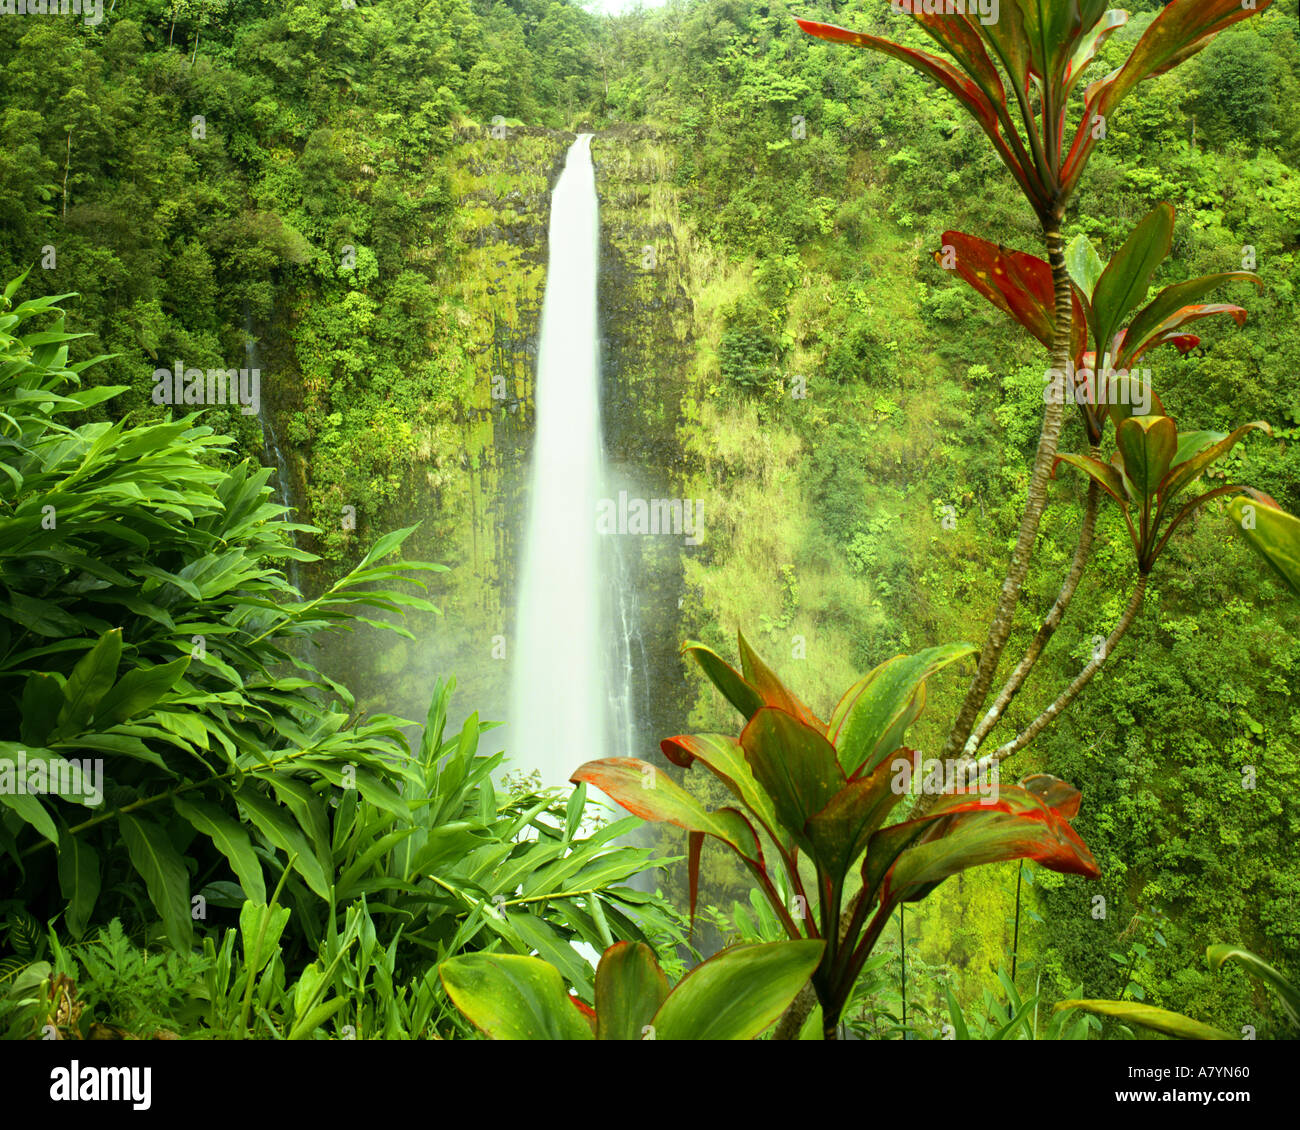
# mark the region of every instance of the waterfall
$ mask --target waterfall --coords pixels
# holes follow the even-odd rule
[[[600,430],[597,322],[597,277],[599,254],[599,219],[589,134],[582,134],[571,147],[552,196],[547,279],[543,306],[534,400],[536,428],[528,492],[528,514],[519,576],[510,719],[512,762],[520,768],[539,772],[544,786],[563,785],[577,765],[604,755],[609,725],[610,699],[605,689],[603,612],[608,606],[608,591],[596,529],[596,501],[603,492],[604,460]]]

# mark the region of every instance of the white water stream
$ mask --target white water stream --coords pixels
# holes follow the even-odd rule
[[[563,785],[579,764],[605,755],[610,704],[604,673],[606,627],[602,622],[608,599],[596,524],[596,503],[605,491],[599,403],[599,350],[597,334],[598,209],[589,133],[574,142],[553,193],[549,233],[549,261],[542,315],[534,402],[536,429],[529,481],[527,522],[520,570],[511,694],[511,761],[522,769],[539,771],[544,786]]]

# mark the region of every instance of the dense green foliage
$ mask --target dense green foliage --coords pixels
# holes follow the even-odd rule
[[[225,759],[321,747],[308,798],[267,769],[245,781],[289,826],[283,843],[245,824],[257,864],[297,913],[263,1007],[283,1035],[299,1013],[271,1000],[315,960],[330,968],[360,906],[312,888],[311,858],[333,883],[385,837],[467,822],[489,849],[436,894],[428,881],[389,976],[418,996],[426,962],[493,936],[520,954],[573,935],[593,945],[668,929],[549,903],[514,935],[484,909],[516,889],[487,862],[499,850],[543,877],[550,858],[602,847],[540,795],[488,793],[476,721],[449,738],[438,702],[422,735],[393,718],[360,718],[340,681],[284,668],[323,609],[357,595],[344,576],[416,500],[432,512],[420,549],[452,559],[450,482],[468,444],[462,422],[497,362],[463,286],[472,247],[488,244],[518,182],[547,183],[554,153],[520,131],[485,174],[465,139],[487,139],[493,120],[554,130],[647,123],[672,203],[657,219],[676,236],[694,363],[680,378],[682,483],[719,517],[702,552],[687,556],[682,635],[723,647],[742,623],[815,709],[830,708],[840,688],[893,654],[981,634],[1015,531],[1043,398],[1039,350],[930,259],[945,230],[958,229],[1034,252],[1039,238],[1011,180],[952,100],[901,64],[807,39],[783,3],[687,0],[604,19],[552,0],[193,5],[146,0],[92,28],[70,19],[0,22],[0,280],[31,269],[25,293],[80,295],[65,317],[72,366],[85,383],[21,406],[48,419],[2,456],[14,467],[68,423],[67,450],[28,483],[0,480],[7,524],[25,504],[23,540],[4,541],[4,716],[53,727],[3,733],[12,746],[57,748],[67,684],[90,677],[113,649],[113,681],[180,663],[155,700],[90,741],[129,739],[152,753],[112,772],[117,805],[185,787],[235,820],[241,813]],[[970,1019],[1014,999],[1140,996],[1222,1027],[1280,1030],[1274,1002],[1239,970],[1209,971],[1205,945],[1235,939],[1292,974],[1300,961],[1300,708],[1300,615],[1213,503],[1169,542],[1123,650],[1015,770],[1059,774],[1088,797],[1076,826],[1100,864],[1106,916],[1048,872],[1023,896],[1040,918],[1021,933],[1019,987],[999,985],[1015,902],[999,878],[954,880],[909,921],[906,966],[937,971],[919,1008],[930,1035],[954,1020],[941,980]],[[1270,422],[1224,458],[1222,481],[1249,482],[1300,512],[1300,399],[1292,361],[1300,352],[1300,60],[1295,22],[1280,7],[1239,26],[1121,108],[1096,151],[1064,225],[1110,256],[1153,206],[1168,200],[1179,217],[1156,286],[1247,268],[1264,281],[1244,327],[1215,326],[1186,358],[1167,349],[1149,359],[1163,401],[1182,429],[1228,431],[1246,419]],[[1069,615],[995,740],[1011,736],[1080,670],[1123,606],[1133,553],[1115,508],[1102,508],[1096,552]],[[37,824],[5,807],[10,955],[38,961],[45,922],[76,901],[77,861],[58,868]],[[235,927],[234,861],[168,797],[127,818],[173,852],[154,885],[185,877],[221,926]],[[105,819],[88,829],[103,877],[91,908],[56,924],[67,945],[120,918],[134,938],[156,943],[159,896],[141,883],[128,835],[108,837]],[[156,365],[246,365],[253,338],[262,352],[263,417],[217,408],[180,422],[148,399]],[[1083,485],[1060,476],[1012,641],[1024,644],[1051,603],[1074,546]],[[127,423],[106,444],[87,529],[56,504],[58,527],[84,539],[68,560],[39,556],[43,494],[115,421]],[[393,812],[402,777],[382,755],[422,751],[425,768],[453,753],[474,763],[439,814]],[[295,554],[257,461],[282,448],[309,545],[326,563],[303,562],[319,605],[300,600],[278,572]],[[822,19],[926,42],[881,2],[821,6]],[[748,904],[751,883],[740,867],[705,849],[708,898]],[[393,843],[351,875],[372,913],[405,851]],[[916,740],[929,749],[958,702],[955,684],[936,686]],[[1162,5],[1135,0],[1131,23],[1103,48],[1098,70],[1112,67]],[[372,770],[351,812],[322,803],[350,761]],[[690,730],[729,726],[727,705],[697,678]],[[415,1034],[456,1015],[429,995],[420,1016],[364,1022]],[[210,557],[234,567],[241,583],[211,590],[184,570]],[[136,474],[119,457],[132,434],[158,454]],[[898,1021],[884,982],[869,1026],[879,1034]],[[239,970],[195,999],[243,1001]],[[511,258],[490,285],[513,297],[527,268]],[[71,802],[51,802],[58,838],[85,817]],[[501,182],[494,202],[463,192],[471,172]],[[536,857],[513,841],[525,825],[549,840]],[[13,347],[52,366],[63,342]],[[403,915],[374,916],[386,953]],[[1068,420],[1063,450],[1086,451],[1082,426]],[[601,907],[616,915],[640,905],[627,890]],[[212,969],[235,935],[211,934]],[[228,1032],[238,1006],[202,1023]],[[203,712],[165,710],[205,695]],[[194,927],[173,908],[173,936]]]

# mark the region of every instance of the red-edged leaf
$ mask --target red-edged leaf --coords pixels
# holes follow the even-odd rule
[[[889,659],[858,680],[841,699],[832,716],[829,731],[841,768],[851,777],[871,772],[880,762],[902,746],[907,728],[918,718],[924,706],[926,681],[949,665],[975,652],[977,648],[968,644],[948,644]]]
[[[569,999],[586,1020],[593,1034],[596,1035],[598,1028],[598,1020],[596,1010],[576,996],[570,994]]]
[[[1062,779],[1049,774],[1041,773],[1030,775],[1021,780],[1020,786],[1041,800],[1067,820],[1071,820],[1077,815],[1080,808],[1082,795],[1080,790]]]
[[[1001,132],[997,109],[978,83],[942,58],[929,53],[907,48],[886,39],[811,20],[797,19],[799,26],[807,34],[826,40],[874,50],[904,62],[932,78],[957,98],[975,118],[994,144],[1000,156],[1031,201],[1041,207],[1046,197],[1035,170],[1024,167],[1012,152]]]
[[[1093,28],[1078,40],[1073,53],[1066,67],[1063,94],[1066,99],[1079,81],[1084,71],[1090,64],[1107,39],[1120,27],[1127,23],[1128,13],[1121,10],[1112,9],[1107,11]]]
[[[891,760],[881,762],[868,776],[850,782],[835,795],[822,810],[812,816],[807,825],[808,838],[812,847],[811,857],[839,883],[867,846],[870,838],[901,799],[903,794],[893,789],[894,772]]]
[[[574,783],[586,782],[602,790],[634,815],[649,821],[671,823],[688,831],[711,835],[726,842],[745,858],[761,862],[761,852],[752,825],[735,809],[724,808],[711,812],[679,786],[664,772],[645,762],[629,758],[610,758],[584,763],[569,779]]]
[[[738,643],[745,679],[760,695],[765,705],[777,708],[797,718],[805,724],[824,733],[826,727],[780,680],[749,645],[743,634],[738,632]]]
[[[1136,359],[1156,336],[1172,330],[1195,318],[1230,312],[1239,325],[1244,324],[1246,312],[1238,306],[1212,305],[1195,305],[1200,298],[1228,282],[1239,281],[1253,282],[1262,291],[1262,280],[1252,272],[1232,271],[1201,277],[1164,288],[1153,300],[1134,317],[1125,336],[1125,356],[1116,362],[1116,368],[1125,368],[1127,362]]]
[[[1127,505],[1122,477],[1117,469],[1111,465],[1088,456],[1067,454],[1057,456],[1053,464],[1053,478],[1059,465],[1065,463],[1082,471],[1095,481],[1122,506]]]
[[[1116,433],[1117,446],[1123,458],[1124,470],[1141,500],[1150,499],[1161,485],[1177,451],[1177,427],[1168,416],[1132,416],[1121,422]]]
[[[1065,813],[1079,806],[1063,795],[1057,808],[1028,787],[1002,787],[996,797],[979,797],[965,790],[943,798],[924,817],[885,829],[871,838],[865,869],[877,870],[871,855],[882,847],[882,855],[901,843],[880,885],[881,909],[886,913],[899,902],[922,897],[946,878],[972,866],[1028,858],[1051,870],[1097,879],[1101,872],[1087,847],[1070,826]]]
[[[758,785],[738,740],[733,736],[706,734],[702,735],[680,735],[661,741],[661,750],[671,763],[687,768],[696,760],[701,761],[755,816],[773,838],[783,841],[771,799]]]
[[[1232,24],[1271,7],[1272,0],[1256,0],[1254,7],[1244,8],[1241,0],[1172,0],[1150,24],[1126,62],[1120,69],[1089,86],[1085,94],[1085,111],[1063,170],[1062,181],[1067,193],[1076,187],[1098,138],[1093,125],[1095,117],[1107,118],[1139,81],[1165,72],[1205,47],[1220,32]]]
[[[950,230],[943,233],[943,244],[954,248],[957,273],[970,285],[1000,309],[1018,322],[1049,350],[1053,347],[1055,292],[1050,264],[1039,258],[960,232]],[[1083,306],[1076,291],[1073,296],[1073,314],[1071,355],[1079,362],[1086,347],[1087,329]],[[936,262],[943,264],[943,250],[935,253]]]
[[[606,949],[597,966],[595,978],[595,1013],[597,1038],[601,1040],[641,1040],[643,1031],[670,993],[670,987],[649,946],[639,942],[620,941]]]
[[[763,705],[763,698],[739,673],[711,649],[701,643],[689,642],[683,648],[683,653],[691,654],[709,679],[717,688],[747,720]]]
[[[846,782],[846,775],[839,765],[834,748],[822,734],[785,711],[767,706],[755,714],[742,733],[740,741],[756,782],[771,797],[777,820],[804,846],[809,847],[804,827],[811,816],[823,809]]]

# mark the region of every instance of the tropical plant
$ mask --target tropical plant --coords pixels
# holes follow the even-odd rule
[[[596,785],[637,816],[676,825],[688,831],[691,907],[693,913],[702,843],[709,835],[736,853],[757,882],[790,938],[825,941],[825,951],[811,982],[822,1011],[823,1036],[833,1040],[856,980],[896,907],[922,898],[949,876],[981,863],[1032,858],[1050,869],[1095,878],[1100,874],[1090,852],[1068,824],[1079,808],[1080,792],[1054,777],[1038,774],[994,792],[946,781],[928,813],[887,826],[885,820],[910,789],[910,750],[903,749],[906,731],[922,711],[928,678],[974,651],[968,644],[946,645],[885,661],[850,688],[824,723],[797,699],[739,635],[739,642],[743,675],[701,643],[685,647],[747,723],[738,738],[722,734],[678,735],[660,743],[665,757],[684,769],[698,761],[724,784],[738,804],[709,811],[665,774],[638,759],[614,758],[585,763],[571,779]],[[794,898],[787,904],[768,865],[764,844],[776,857]],[[793,1038],[805,1017],[793,1015],[781,1034]],[[854,896],[849,880],[860,859],[860,887]],[[812,873],[805,883],[804,862]]]
[[[1067,206],[1116,108],[1141,81],[1165,73],[1206,47],[1223,29],[1270,6],[1271,0],[1244,6],[1237,0],[1173,0],[1150,22],[1121,66],[1081,88],[1080,80],[1114,32],[1128,21],[1126,12],[1107,8],[1107,1],[1006,0],[997,18],[986,20],[971,11],[904,1],[899,5],[946,53],[946,58],[876,35],[800,18],[799,27],[814,37],[874,50],[904,62],[938,82],[972,115],[1021,189],[1042,228],[1051,278],[1050,299],[1041,274],[1017,286],[1013,276],[1035,276],[1032,264],[1006,254],[1007,284],[986,279],[978,288],[1004,309],[1031,312],[1035,334],[1050,350],[1049,374],[1063,374],[1086,350],[1086,335],[1078,322],[1088,321],[1103,362],[1127,313],[1143,298],[1154,268],[1167,252],[1155,234],[1173,217],[1166,205],[1102,272],[1085,252],[1076,258],[1088,290],[1085,307],[1070,276],[1062,230]],[[973,760],[982,741],[1000,720],[1071,601],[1092,547],[1093,519],[1085,516],[1071,567],[1055,605],[991,708],[979,719],[1012,629],[1015,610],[1030,567],[1060,437],[1065,395],[1047,397],[1019,533],[973,678],[941,755]],[[1178,310],[1164,308],[1183,292],[1166,293],[1145,309],[1125,339],[1132,355]],[[1004,297],[1008,286],[1023,292],[1014,304]],[[1051,708],[1037,721],[1045,726],[1057,713]],[[1096,491],[1090,491],[1090,513],[1095,513]]]
[[[676,987],[670,987],[650,947],[622,941],[604,951],[595,973],[594,1008],[568,993],[556,967],[536,958],[484,953],[470,954],[443,962],[439,973],[452,1001],[488,1038],[503,1040],[752,1040],[777,1020],[807,981],[822,956],[823,942],[809,940],[730,946],[693,969]]]
[[[281,884],[295,924],[284,945],[291,965],[337,933],[352,904],[369,897],[385,946],[399,933],[433,960],[485,943],[573,959],[565,972],[582,975],[570,939],[598,946],[673,932],[657,898],[621,884],[652,864],[649,850],[611,845],[632,821],[585,832],[583,789],[563,803],[547,792],[497,793],[490,780],[505,755],[481,755],[477,714],[454,735],[444,734],[451,682],[437,684],[418,749],[408,744],[406,720],[385,715],[358,718],[351,693],[303,658],[304,647],[324,631],[366,623],[411,636],[400,622],[367,615],[433,609],[427,600],[394,587],[413,571],[442,568],[403,561],[387,563],[412,530],[385,534],[357,566],[314,599],[304,600],[283,577],[282,562],[312,556],[293,547],[283,508],[270,501],[269,471],[243,463],[224,469],[229,445],[192,417],[158,424],[64,423],[121,393],[120,387],[78,388],[85,364],[71,366],[57,297],[27,301],[0,317],[0,701],[6,704],[0,729],[0,869],[5,888],[46,922],[59,915],[73,940],[94,923],[119,917],[131,927],[158,922],[173,945],[187,951],[210,909],[266,903],[266,875]],[[17,337],[25,322],[57,315],[51,328]],[[138,874],[152,910],[137,899]]]

